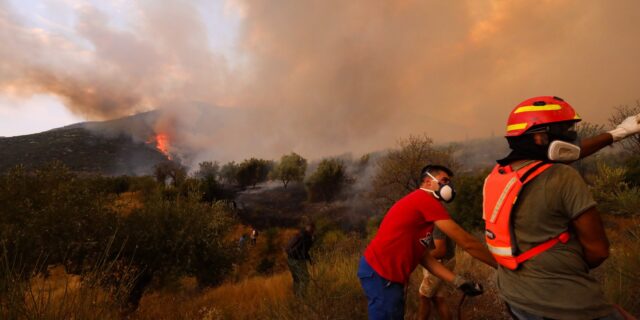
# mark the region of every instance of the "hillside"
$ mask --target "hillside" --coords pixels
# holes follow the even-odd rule
[[[21,164],[27,167],[38,167],[54,161],[60,161],[75,171],[82,172],[99,173],[111,175],[132,174],[149,174],[158,162],[166,161],[166,156],[155,148],[154,144],[146,142],[142,137],[153,138],[153,131],[148,123],[154,117],[154,113],[144,113],[135,116],[103,122],[92,122],[82,123],[34,134],[20,136],[0,138],[0,173]],[[137,128],[135,133],[125,131],[124,128]]]
[[[455,149],[454,155],[461,165],[463,170],[468,171],[490,168],[496,164],[495,160],[505,157],[509,152],[509,148],[505,138],[501,136],[497,137],[492,137],[471,139],[450,144]]]

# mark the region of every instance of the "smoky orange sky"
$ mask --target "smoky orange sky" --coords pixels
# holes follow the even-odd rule
[[[251,156],[274,158],[292,151],[313,158],[351,152],[356,154],[388,148],[407,135],[426,133],[438,143],[503,134],[508,113],[520,101],[536,95],[558,95],[571,103],[586,121],[605,124],[617,105],[634,105],[640,97],[640,1],[631,0],[609,1],[491,1],[487,0],[447,1],[298,1],[234,0],[225,4],[240,17],[231,51],[220,52],[212,48],[207,18],[199,1],[140,1],[131,6],[124,23],[88,2],[73,6],[75,21],[66,33],[28,27],[10,3],[0,0],[0,94],[25,97],[42,93],[56,95],[74,113],[91,120],[109,119],[158,108],[164,111],[157,130],[167,130],[180,143],[199,152],[200,158],[223,161],[238,160]],[[214,106],[238,110],[231,114],[214,110]]]

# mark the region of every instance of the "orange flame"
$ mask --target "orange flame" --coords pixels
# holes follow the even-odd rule
[[[156,148],[165,155],[168,159],[172,159],[169,153],[169,139],[168,135],[163,133],[158,133],[155,137]]]

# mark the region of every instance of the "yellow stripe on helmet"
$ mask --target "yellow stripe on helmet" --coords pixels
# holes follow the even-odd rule
[[[517,124],[508,125],[507,128],[507,132],[512,131],[519,130],[523,129],[527,127],[527,123],[519,123]]]
[[[538,106],[524,106],[517,108],[514,112],[514,114],[525,112],[544,111],[546,111],[561,110],[562,108],[563,107],[557,104],[548,104],[550,105]]]

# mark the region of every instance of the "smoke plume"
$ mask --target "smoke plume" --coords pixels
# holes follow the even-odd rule
[[[171,131],[172,139],[185,148],[199,152],[199,158],[225,161],[254,156],[273,158],[292,151],[313,158],[346,152],[361,153],[393,146],[398,139],[413,134],[426,133],[438,143],[503,133],[508,112],[520,101],[535,95],[558,95],[571,103],[586,121],[604,123],[617,104],[633,104],[640,96],[637,30],[640,26],[640,2],[632,0],[610,2],[558,1],[364,1],[228,0],[228,4],[242,13],[234,57],[210,50],[210,36],[197,1],[137,1],[132,21],[124,27],[115,25],[112,17],[88,3],[74,7],[76,21],[70,33],[56,33],[27,26],[7,1],[0,2],[0,93],[16,95],[47,93],[59,96],[70,110],[89,119],[107,119],[154,109],[162,110],[156,130]]]

